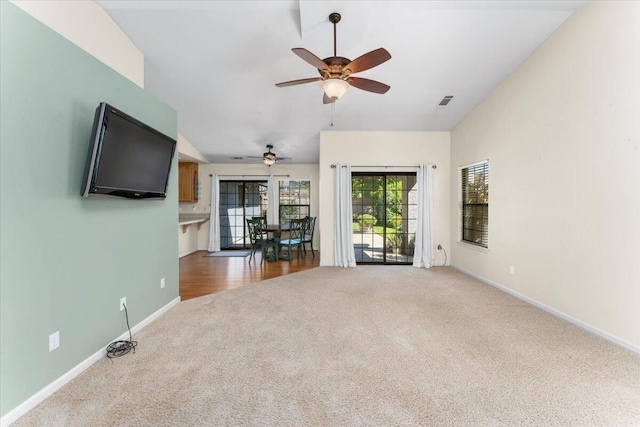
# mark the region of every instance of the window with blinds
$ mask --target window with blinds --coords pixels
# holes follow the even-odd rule
[[[279,208],[280,224],[288,223],[292,219],[298,219],[310,216],[310,181],[306,180],[288,180],[286,181],[280,181],[279,190]]]
[[[489,193],[489,165],[488,160],[460,168],[461,176],[461,218],[460,241],[479,246],[484,248],[488,248]]]

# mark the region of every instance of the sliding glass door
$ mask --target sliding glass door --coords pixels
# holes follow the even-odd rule
[[[411,264],[413,260],[417,212],[417,198],[416,173],[352,173],[353,238],[357,264]]]
[[[246,224],[246,220],[258,216],[266,215],[267,203],[267,182],[249,181],[220,181],[220,219],[221,249],[240,249],[249,247],[250,241]]]

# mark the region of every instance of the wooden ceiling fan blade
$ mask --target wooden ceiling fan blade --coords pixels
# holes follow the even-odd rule
[[[335,101],[334,100],[328,96],[327,97],[326,92],[323,96],[323,104],[330,104]]]
[[[324,80],[320,77],[314,77],[316,78],[312,78],[302,79],[290,81],[278,83],[275,85],[278,87],[284,87],[302,84],[314,82]]]
[[[373,51],[367,53],[359,57],[352,61],[344,67],[345,70],[349,70],[351,74],[361,72],[369,69],[379,65],[392,58],[390,54],[385,48],[380,48]]]
[[[349,84],[359,89],[375,93],[382,94],[386,93],[390,88],[390,86],[380,82],[364,78],[353,77],[349,77],[347,80]]]
[[[311,52],[304,48],[293,48],[292,51],[302,59],[316,68],[320,70],[328,70],[328,65],[321,59]]]

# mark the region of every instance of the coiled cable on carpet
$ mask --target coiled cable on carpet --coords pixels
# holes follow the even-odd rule
[[[126,321],[130,339],[128,340],[123,340],[112,342],[106,349],[108,358],[114,358],[122,356],[128,353],[132,350],[135,354],[135,348],[137,345],[137,341],[133,341],[131,331],[129,324],[128,315],[126,304],[123,304],[124,309],[126,318]]]
[[[440,250],[444,251],[445,259],[444,263],[440,266],[446,266],[447,264],[447,254],[446,250],[442,245],[438,245],[437,249]]]

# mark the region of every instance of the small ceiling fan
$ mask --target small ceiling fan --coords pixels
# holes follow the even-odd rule
[[[263,163],[269,167],[274,164],[278,161],[287,160],[292,160],[292,157],[280,157],[271,151],[273,149],[273,145],[269,144],[265,146],[267,147],[268,151],[264,153],[262,157],[256,156],[247,156],[248,158],[261,159]]]
[[[334,56],[321,59],[306,49],[302,48],[292,48],[293,52],[305,61],[317,68],[322,77],[310,78],[277,83],[276,87],[284,87],[314,82],[322,81],[321,86],[324,92],[323,103],[328,104],[336,101],[352,86],[367,91],[384,95],[391,87],[374,80],[350,76],[353,74],[367,70],[383,63],[391,58],[390,54],[385,48],[380,48],[365,54],[352,61],[346,58],[337,56],[336,49],[336,25],[341,19],[341,14],[332,12],[329,16],[329,20],[334,26]]]

